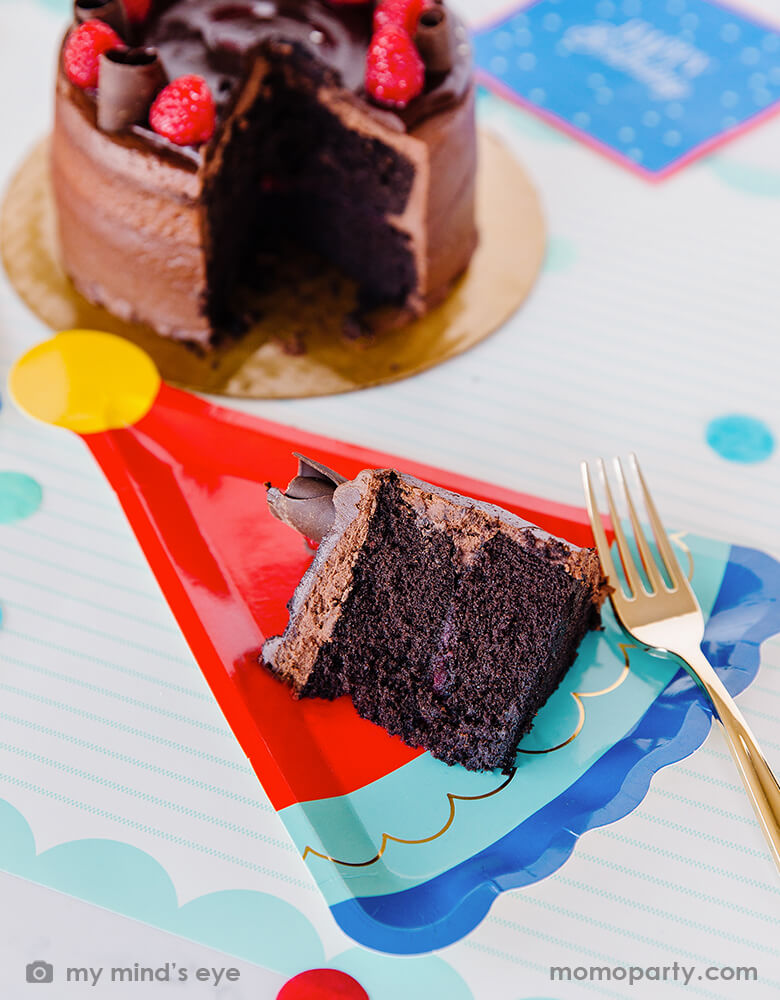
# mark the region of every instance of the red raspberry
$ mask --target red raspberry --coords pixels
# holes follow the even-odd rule
[[[129,22],[133,24],[137,24],[144,21],[148,16],[151,5],[151,0],[124,0],[124,8]]]
[[[153,103],[149,115],[150,124],[155,131],[177,145],[194,145],[207,142],[214,134],[216,114],[214,101],[206,81],[202,77],[195,75],[187,75],[178,78],[169,84],[162,90]]]
[[[420,16],[427,5],[426,0],[380,0],[374,12],[374,32],[378,31],[389,24],[403,27],[412,37],[415,33]]]
[[[120,38],[113,28],[98,19],[92,19],[83,23],[69,34],[64,47],[63,58],[64,68],[69,80],[75,85],[81,88],[94,88],[98,86],[99,56],[103,53],[112,49],[124,47]]]
[[[375,33],[368,51],[365,84],[370,95],[379,103],[390,107],[403,108],[423,90],[425,75],[425,66],[408,32],[401,27],[389,24]]]

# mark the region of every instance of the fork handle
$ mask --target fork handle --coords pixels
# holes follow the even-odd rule
[[[724,730],[728,745],[769,846],[774,861],[780,873],[780,787],[745,719],[715,671],[699,647],[684,651],[675,651],[688,665],[693,676],[709,696]]]

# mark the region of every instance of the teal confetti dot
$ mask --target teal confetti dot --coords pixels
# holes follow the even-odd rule
[[[39,4],[46,9],[58,15],[63,15],[69,12],[72,5],[68,0],[38,0]]]
[[[578,255],[575,245],[564,237],[551,236],[548,241],[544,265],[545,271],[558,273],[567,271],[575,264]]]
[[[720,457],[733,462],[748,464],[764,461],[774,452],[775,440],[769,427],[761,420],[746,415],[732,414],[713,419],[707,427],[706,434],[707,443]]]
[[[22,473],[9,471],[0,471],[0,524],[6,524],[21,520],[30,516],[37,511],[40,506],[42,498],[42,490],[40,484],[32,478]]]
[[[710,167],[719,179],[728,186],[738,191],[757,197],[780,198],[780,170],[740,163],[721,156],[713,156],[707,161]]]

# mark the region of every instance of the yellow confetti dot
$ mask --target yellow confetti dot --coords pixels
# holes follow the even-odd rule
[[[161,381],[154,363],[145,352],[125,339],[111,334],[86,330],[69,330],[58,334],[33,348],[16,361],[9,375],[9,391],[16,405],[29,416],[48,424],[59,426],[81,434],[90,434],[134,425],[147,414],[157,396]]]

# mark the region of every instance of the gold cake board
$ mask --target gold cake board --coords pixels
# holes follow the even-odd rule
[[[247,398],[298,398],[332,394],[374,386],[406,378],[451,358],[480,342],[504,323],[529,295],[540,269],[545,251],[545,226],[538,197],[525,171],[501,141],[484,131],[480,135],[477,209],[480,243],[469,268],[445,302],[422,319],[356,339],[345,336],[345,320],[354,307],[354,285],[312,260],[278,265],[276,280],[245,304],[254,318],[247,333],[206,353],[161,337],[147,326],[125,322],[78,295],[58,261],[55,214],[48,164],[48,141],[42,141],[24,161],[8,187],[0,215],[0,253],[12,285],[31,310],[53,331],[75,328],[108,331],[128,338],[151,355],[165,381],[198,391]]]

